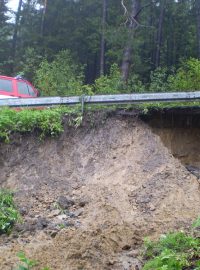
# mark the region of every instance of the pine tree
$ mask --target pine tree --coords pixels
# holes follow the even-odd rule
[[[0,73],[4,73],[5,74],[9,72],[9,55],[10,39],[9,41],[10,35],[10,27],[8,21],[8,15],[7,0],[1,0],[0,5]]]

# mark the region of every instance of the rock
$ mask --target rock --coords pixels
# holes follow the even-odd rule
[[[74,221],[71,220],[71,221],[64,222],[66,228],[67,227],[74,227],[76,225]]]
[[[113,266],[116,262],[116,260],[112,259],[110,259],[107,264],[109,266]]]
[[[85,207],[86,204],[88,204],[88,201],[84,199],[81,199],[78,204],[79,204],[80,207]]]
[[[78,217],[78,216],[82,215],[83,211],[82,209],[79,209],[73,212],[74,216],[74,217]]]
[[[57,217],[59,220],[63,220],[67,218],[67,215],[64,214],[62,215],[57,216]]]
[[[69,212],[67,215],[71,218],[74,218],[75,216],[73,212]]]
[[[64,196],[60,196],[57,201],[58,205],[64,210],[68,209],[75,204],[74,200],[73,200],[70,198]]]
[[[200,168],[190,165],[187,165],[186,168],[189,172],[193,174],[199,179],[200,179]]]
[[[36,228],[40,230],[47,227],[49,222],[48,222],[46,218],[42,217],[40,219],[39,217],[37,223]]]
[[[152,204],[150,204],[149,207],[150,211],[155,211],[156,209],[156,207]]]
[[[60,214],[60,210],[58,209],[54,209],[56,210],[52,210],[48,216],[50,218],[57,216]]]
[[[123,250],[130,250],[131,248],[131,246],[127,244],[128,245],[123,246],[122,249]]]
[[[20,214],[23,216],[27,214],[28,213],[28,209],[25,207],[21,207],[19,210]]]
[[[138,250],[130,250],[132,251],[128,252],[127,256],[136,258],[137,257],[140,255],[140,251]]]
[[[58,231],[50,231],[49,233],[52,238],[55,238],[56,234],[57,236]]]

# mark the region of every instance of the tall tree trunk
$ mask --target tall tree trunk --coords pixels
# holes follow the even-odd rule
[[[157,35],[156,46],[155,64],[156,68],[159,67],[160,63],[160,52],[162,44],[162,33],[163,27],[164,15],[166,0],[161,0],[160,5],[160,13],[158,27]]]
[[[101,0],[103,1],[102,10],[102,28],[101,41],[101,45],[100,62],[100,76],[103,76],[104,75],[105,61],[105,30],[106,22],[107,6],[107,0]]]
[[[15,61],[16,53],[17,41],[18,37],[19,23],[20,17],[23,1],[24,0],[19,0],[18,8],[17,10],[15,24],[13,36],[12,45],[12,58],[13,62],[11,70],[12,74],[14,71]]]
[[[135,31],[138,26],[138,21],[137,16],[139,12],[140,8],[140,1],[138,0],[132,0],[131,11],[130,17],[130,21],[128,27],[128,37],[127,44],[124,50],[123,56],[121,69],[122,71],[122,80],[125,82],[129,81],[128,80],[131,62],[132,54],[132,43],[133,45]]]
[[[198,45],[198,56],[200,59],[200,0],[196,0],[196,5],[197,19],[197,31]]]
[[[41,35],[43,38],[44,34],[44,29],[45,23],[45,19],[47,8],[48,0],[44,0],[44,7],[42,15],[41,28]]]

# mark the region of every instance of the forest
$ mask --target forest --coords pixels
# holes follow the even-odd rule
[[[200,0],[58,0],[19,0],[17,12],[8,9],[8,0],[1,0],[0,5],[0,74],[14,76],[18,74],[23,75],[35,85],[45,95],[72,95],[101,93],[148,92],[194,90],[200,89]]]

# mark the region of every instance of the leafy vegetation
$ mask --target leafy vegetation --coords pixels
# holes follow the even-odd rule
[[[74,63],[70,55],[69,51],[65,50],[57,54],[54,60],[50,62],[46,59],[41,62],[40,66],[36,72],[36,76],[35,83],[37,87],[41,90],[43,95],[51,96],[55,96],[57,95],[61,96],[80,95],[82,94],[83,75],[81,70]]]
[[[31,260],[27,258],[24,252],[20,252],[17,254],[20,261],[21,262],[20,265],[19,264],[15,270],[30,270],[34,269],[34,267],[38,265],[38,262],[34,260]],[[47,267],[43,268],[40,270],[49,270],[49,268]]]
[[[82,118],[79,111],[78,107],[69,108],[65,107],[57,107],[59,108],[54,108],[42,110],[32,110],[24,109],[26,110],[17,111],[6,108],[0,110],[0,138],[4,141],[8,142],[12,133],[15,132],[23,133],[37,131],[41,138],[48,136],[55,136],[59,134],[63,131],[62,118],[65,115],[70,115],[69,119],[69,125],[77,127],[81,124]]]
[[[12,228],[15,222],[19,221],[20,217],[20,215],[14,203],[13,199],[13,195],[10,191],[2,189],[0,189],[0,234],[5,233],[9,233]]]
[[[180,67],[174,75],[169,76],[168,80],[169,86],[172,90],[177,91],[191,91],[199,90],[200,88],[200,60],[198,59],[190,58],[189,60],[185,61],[183,61]]]
[[[111,66],[111,67],[109,75],[102,76],[96,80],[93,86],[94,92],[96,94],[115,94],[123,92],[123,84],[121,80],[120,72],[119,67],[115,64]]]
[[[191,269],[200,270],[200,239],[197,237],[188,234],[184,232],[177,232],[175,233],[170,233],[166,235],[162,235],[158,242],[154,242],[147,240],[145,242],[145,256],[146,262],[142,270],[176,270]]]
[[[65,51],[58,54],[56,60],[49,64],[46,59],[43,61],[40,67],[37,71],[36,81],[35,82],[39,89],[41,89],[43,95],[81,95],[86,94],[90,95],[97,94],[114,94],[123,93],[146,92],[155,92],[178,91],[191,91],[200,89],[200,60],[192,58],[182,62],[181,66],[176,70],[173,68],[169,69],[160,67],[151,72],[149,83],[143,83],[137,75],[131,75],[126,85],[122,82],[120,70],[117,64],[113,64],[108,75],[104,75],[95,80],[94,84],[86,85],[83,84],[83,77],[81,71],[79,75],[77,75],[76,68],[73,68],[72,60],[69,61],[69,52]],[[63,59],[67,58],[68,63]]]

